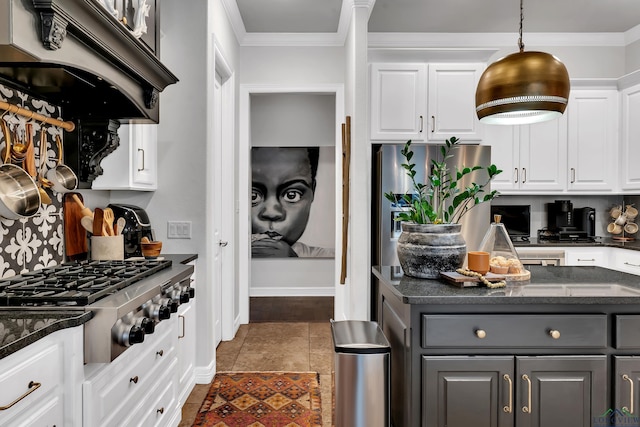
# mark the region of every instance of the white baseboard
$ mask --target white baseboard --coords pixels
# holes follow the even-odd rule
[[[195,384],[207,384],[211,383],[215,375],[216,371],[215,361],[213,360],[206,366],[198,366],[194,369],[195,379]]]
[[[271,287],[250,288],[249,293],[250,297],[282,297],[305,296],[329,296],[333,297],[335,293],[334,287],[280,287],[275,286]]]

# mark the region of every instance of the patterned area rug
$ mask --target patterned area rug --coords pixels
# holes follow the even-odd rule
[[[209,391],[196,417],[193,426],[230,427],[322,427],[321,402],[318,373],[280,372],[229,372],[216,374]]]

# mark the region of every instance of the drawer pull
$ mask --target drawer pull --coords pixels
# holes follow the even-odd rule
[[[509,375],[504,373],[503,378],[503,379],[508,382],[509,392],[509,401],[508,406],[504,406],[503,408],[503,412],[508,413],[512,413],[513,393],[513,386],[512,381]]]
[[[635,264],[627,262],[624,262],[624,265],[626,265],[634,267],[640,267],[640,265],[639,264]]]
[[[162,357],[164,353],[162,349],[158,351],[157,350],[156,355],[157,355],[161,357]]]
[[[19,397],[15,400],[7,405],[3,406],[0,406],[0,411],[6,410],[10,408],[25,398],[30,394],[36,390],[41,387],[41,383],[30,381],[28,384],[28,389],[23,395]]]
[[[178,316],[181,321],[182,327],[182,331],[178,338],[181,339],[185,337],[185,329],[186,331],[185,322],[185,316],[181,315]]]
[[[549,330],[549,335],[554,339],[559,339],[561,335],[560,332],[560,331],[552,329],[553,330]]]
[[[633,414],[634,410],[633,403],[634,405],[634,383],[632,379],[626,374],[622,375],[623,380],[624,380],[629,382],[630,390],[630,408],[624,407],[622,409],[623,411],[627,411],[629,414]]]
[[[485,331],[481,329],[477,329],[476,331],[475,329],[475,335],[480,339],[484,339],[486,336],[486,331]]]
[[[580,262],[595,262],[596,260],[592,258],[593,259],[584,259],[578,258],[577,261]]]
[[[139,377],[137,376],[133,376],[135,377],[130,378],[130,382],[134,382],[132,383],[137,384],[139,380]]]
[[[531,381],[528,375],[523,373],[522,378],[523,380],[527,381],[528,385],[527,387],[528,389],[528,393],[527,406],[522,407],[522,412],[531,414],[531,410],[532,388]]]
[[[164,407],[160,407],[162,408],[157,409],[157,413],[162,414],[164,413]]]

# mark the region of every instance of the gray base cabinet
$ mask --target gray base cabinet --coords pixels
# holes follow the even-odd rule
[[[623,298],[620,303],[600,303],[593,299],[577,299],[572,303],[563,304],[556,301],[527,304],[511,299],[502,304],[484,303],[482,299],[448,297],[444,299],[434,298],[435,303],[413,303],[397,293],[398,289],[384,280],[377,280],[377,321],[391,344],[391,419],[393,427],[581,427],[640,426],[640,299]]]
[[[421,425],[443,427],[510,427],[515,425],[530,427],[590,427],[593,419],[593,408],[602,408],[607,406],[606,356],[600,356],[423,356],[422,361],[423,410]]]

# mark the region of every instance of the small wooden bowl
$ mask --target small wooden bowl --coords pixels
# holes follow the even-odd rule
[[[157,258],[160,254],[162,246],[162,241],[155,241],[151,242],[140,242],[141,247],[141,251],[144,257],[150,259]]]

